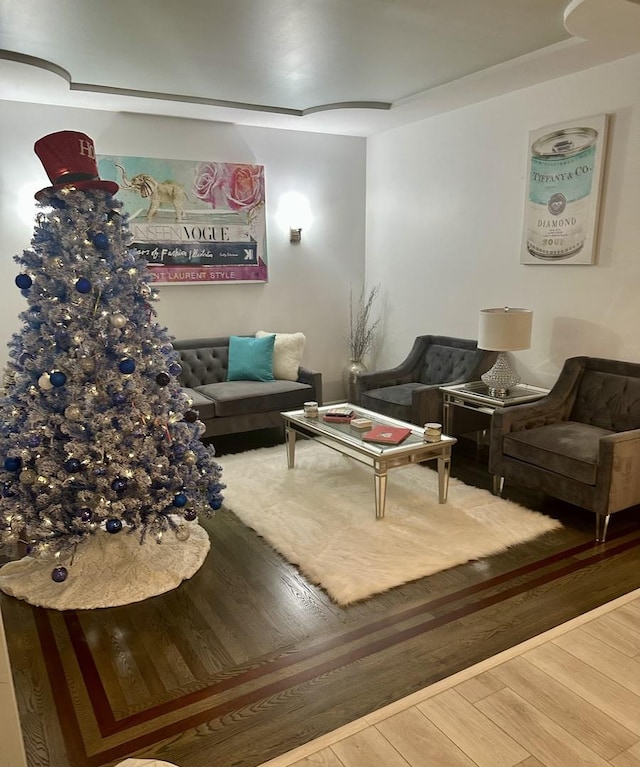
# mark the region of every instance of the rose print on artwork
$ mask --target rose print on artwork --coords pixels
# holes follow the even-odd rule
[[[214,208],[220,207],[219,200],[216,200],[216,191],[221,189],[223,178],[223,174],[221,171],[222,164],[217,163],[202,162],[197,166],[194,184],[194,190],[198,198],[208,203]]]
[[[202,200],[207,202],[214,208],[226,207],[238,211],[251,210],[264,203],[264,179],[262,166],[246,165],[236,165],[206,162],[198,165],[194,184],[196,195]]]
[[[247,163],[228,163],[212,161],[186,161],[128,157],[99,157],[101,178],[117,180],[118,176],[131,180],[129,184],[121,185],[119,195],[129,216],[130,227],[134,238],[133,246],[146,258],[157,282],[167,284],[183,282],[267,282],[264,166]],[[133,179],[155,179],[155,186],[133,183]],[[180,190],[179,200],[173,190]]]
[[[229,180],[229,190],[227,197],[230,207],[236,210],[247,209],[252,210],[264,201],[264,186],[262,168],[257,166],[239,165],[230,167]]]

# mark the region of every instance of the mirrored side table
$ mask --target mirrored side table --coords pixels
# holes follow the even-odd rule
[[[451,429],[454,407],[458,407],[485,413],[489,420],[495,409],[534,401],[547,395],[550,390],[526,384],[520,384],[512,388],[506,396],[500,397],[490,395],[487,385],[480,381],[440,387],[443,397],[443,430],[445,434],[449,434]]]

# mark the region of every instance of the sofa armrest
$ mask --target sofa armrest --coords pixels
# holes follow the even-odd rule
[[[320,372],[313,371],[300,366],[298,369],[298,382],[310,385],[314,388],[315,398],[319,405],[323,404],[322,375]]]
[[[566,419],[566,408],[560,403],[551,400],[549,395],[532,403],[527,403],[494,409],[491,429],[502,434],[545,425]]]
[[[411,419],[412,424],[421,426],[428,422],[440,422],[442,419],[442,394],[440,391],[440,384],[433,384],[419,386],[412,391]]]
[[[394,368],[370,372],[362,372],[357,375],[357,389],[359,393],[370,390],[390,386],[400,385],[415,380],[414,371],[414,367],[406,364],[406,360],[398,366]]]
[[[640,429],[626,431],[612,434],[602,437],[599,444],[598,477],[596,492],[599,497],[600,508],[607,509],[609,513],[624,509],[640,503]]]
[[[417,380],[418,373],[421,364],[424,359],[425,350],[428,345],[428,337],[417,337],[407,357],[398,365],[392,368],[358,374],[357,383],[358,403],[360,393],[374,389],[402,384]]]

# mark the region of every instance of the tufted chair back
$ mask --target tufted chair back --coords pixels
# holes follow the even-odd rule
[[[466,380],[471,372],[477,367],[479,355],[477,349],[473,348],[468,349],[434,343],[427,347],[423,362],[418,375],[418,382],[429,385],[458,380]]]
[[[581,378],[569,420],[585,423],[612,431],[619,432],[640,428],[640,377],[633,377],[618,369],[620,363],[616,363],[616,372],[602,369],[604,360],[593,360],[597,363],[594,370],[589,364]]]

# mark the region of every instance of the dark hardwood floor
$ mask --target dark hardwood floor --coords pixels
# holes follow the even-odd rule
[[[594,544],[592,515],[556,501],[507,486],[506,497],[561,520],[563,528],[498,555],[435,574],[344,609],[337,606],[228,511],[222,511],[206,524],[213,546],[201,570],[175,590],[137,604],[101,610],[59,612],[38,608],[4,595],[0,597],[29,767],[106,767],[132,756],[162,759],[184,767],[253,767],[275,756],[604,603],[640,587],[640,516],[637,508],[613,516],[607,544]],[[455,446],[452,473],[466,483],[489,488],[485,454],[476,455],[474,443],[462,440]],[[225,454],[277,443],[280,434],[269,433],[214,440],[223,467]]]

